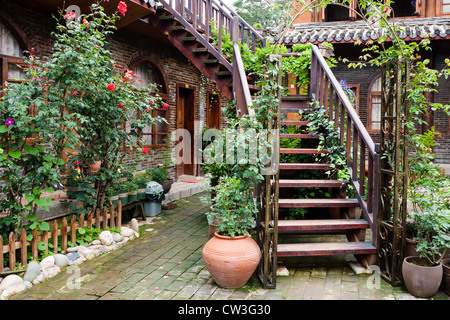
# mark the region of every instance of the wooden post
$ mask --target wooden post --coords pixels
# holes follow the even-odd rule
[[[62,252],[65,253],[67,249],[67,220],[64,216],[62,219],[62,226],[61,230],[62,242],[61,247],[62,245]]]
[[[27,236],[26,232],[24,228],[22,228],[20,236],[21,248],[21,264],[24,266],[28,265],[27,264]]]
[[[103,225],[103,230],[107,230],[108,221],[107,220],[107,209],[105,206],[103,209],[103,220],[102,227]]]
[[[34,260],[38,260],[38,233],[36,228],[32,230],[32,238],[33,236],[31,243],[32,256]]]
[[[115,208],[111,201],[110,203],[110,228],[114,228],[115,226]]]
[[[53,221],[52,230],[52,238],[53,248],[53,252],[56,253],[58,252],[58,225],[56,220]]]
[[[0,238],[0,272],[2,272],[4,267],[4,260],[3,253],[4,255],[3,246],[3,240],[1,236]]]
[[[101,228],[100,219],[100,209],[98,209],[96,210],[95,225],[97,229],[100,229]]]
[[[10,270],[14,270],[16,261],[15,250],[15,237],[14,232],[11,232],[9,236],[9,266]]]
[[[93,223],[92,218],[93,220],[93,215],[92,211],[89,211],[87,218],[87,226],[90,228],[92,228]]]
[[[47,256],[48,252],[48,240],[49,236],[48,231],[43,231],[42,234],[41,238],[44,243],[46,248],[45,249],[44,251]]]
[[[71,222],[71,238],[72,246],[75,247],[76,245],[76,219],[75,215],[72,215]]]
[[[117,204],[117,222],[116,224],[118,228],[121,228],[122,214],[122,205],[120,199]]]

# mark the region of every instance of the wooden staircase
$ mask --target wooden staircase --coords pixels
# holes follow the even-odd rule
[[[172,44],[210,80],[215,83],[218,89],[230,100],[236,100],[243,90],[239,86],[244,86],[251,92],[258,91],[251,77],[237,76],[239,72],[237,65],[239,58],[233,57],[233,62],[229,62],[231,57],[224,55],[222,48],[222,40],[227,34],[234,43],[246,43],[254,50],[258,41],[264,44],[266,40],[230,8],[220,1],[212,0],[160,0],[155,14],[142,19],[161,31]],[[216,24],[218,31],[217,35],[212,34],[212,23]],[[245,107],[240,107],[244,111]]]
[[[299,220],[278,220],[278,239],[277,254],[278,258],[288,257],[355,254],[355,256],[376,254],[376,249],[371,242],[365,242],[365,231],[370,227],[366,219],[359,219],[358,214],[360,205],[357,199],[348,199],[341,197],[342,191],[349,187],[349,183],[330,179],[295,179],[295,173],[301,170],[319,170],[323,172],[330,169],[330,165],[322,163],[281,163],[280,168],[279,190],[280,198],[278,202],[279,209],[298,208],[311,208],[317,211],[329,211],[330,208],[334,209],[334,218],[311,218]],[[346,234],[348,241],[344,242],[298,243],[282,243],[284,234],[322,234],[327,235]],[[301,199],[289,198],[282,198],[283,191],[296,189],[297,188],[323,188],[330,191],[334,198]],[[328,151],[309,148],[287,149],[282,147],[280,154],[310,154],[325,153]],[[318,137],[305,133],[300,134],[280,134],[280,138],[301,139],[318,139]],[[282,126],[303,126],[307,129],[307,121],[281,121]]]
[[[354,255],[361,263],[367,267],[375,263],[378,253],[378,238],[380,234],[377,217],[380,198],[380,192],[378,176],[380,159],[379,145],[374,143],[345,93],[316,46],[312,46],[312,55],[309,94],[310,101],[316,103],[325,111],[326,117],[338,134],[338,142],[345,152],[345,168],[349,170],[350,181],[336,181],[324,173],[332,168],[331,164],[315,162],[317,158],[324,159],[330,151],[318,148],[318,136],[308,133],[308,121],[281,121],[281,110],[297,111],[305,105],[305,98],[296,101],[294,96],[288,97],[289,106],[282,106],[287,100],[282,98],[280,92],[276,93],[279,102],[277,110],[272,110],[272,118],[266,126],[280,132],[278,141],[272,148],[281,160],[277,168],[269,168],[261,185],[260,213],[257,220],[257,239],[263,255],[257,274],[266,289],[276,288],[276,274],[279,258],[286,260],[295,257],[342,255]],[[300,139],[303,143],[287,143],[285,148],[278,143],[282,138]],[[298,213],[305,214],[304,219],[284,220],[283,215],[289,218]],[[346,188],[351,188],[354,196],[347,198]],[[281,130],[294,126],[305,130]],[[365,239],[369,227],[371,232],[371,239]],[[281,71],[281,58],[278,54],[278,67]],[[315,170],[316,174],[301,174]],[[320,235],[321,242],[317,242],[316,234]],[[319,191],[312,198],[311,191]],[[281,74],[276,81],[282,83]],[[305,210],[294,210],[301,207]]]

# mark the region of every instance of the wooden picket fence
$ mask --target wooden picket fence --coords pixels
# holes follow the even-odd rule
[[[97,209],[95,213],[89,212],[87,215],[81,214],[77,223],[76,218],[73,214],[69,221],[63,216],[61,226],[60,229],[56,219],[51,223],[51,231],[44,231],[38,236],[36,228],[32,232],[32,241],[27,241],[28,234],[22,229],[18,240],[12,231],[9,236],[9,243],[3,246],[3,241],[0,236],[0,272],[4,271],[4,255],[9,254],[9,266],[10,270],[14,270],[16,263],[19,257],[22,266],[27,265],[27,251],[29,246],[31,246],[32,260],[38,260],[38,244],[41,240],[46,246],[45,253],[48,253],[48,247],[49,239],[52,239],[53,248],[53,252],[57,254],[58,248],[58,236],[61,236],[61,243],[62,251],[65,253],[68,247],[69,233],[72,246],[76,246],[76,232],[71,232],[72,230],[76,231],[77,228],[83,228],[87,226],[91,228],[94,224],[96,228],[106,230],[108,226],[112,228],[117,227],[121,228],[122,212],[122,205],[119,199],[115,208],[111,202],[109,213],[106,207],[103,210]],[[20,250],[20,257],[16,256],[16,250]]]

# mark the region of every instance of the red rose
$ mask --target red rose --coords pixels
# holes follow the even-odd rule
[[[142,152],[142,153],[146,154],[150,151],[149,150],[148,148],[144,148]]]
[[[109,85],[108,83],[107,89],[112,91],[113,90],[115,89],[115,84],[110,83]]]
[[[123,16],[125,16],[125,12],[127,11],[127,6],[125,2],[121,1],[120,0],[118,7],[118,9],[122,15]]]
[[[124,107],[124,104],[123,103],[119,103],[119,107],[122,108]]]
[[[169,107],[169,106],[166,102],[163,106],[164,109],[168,109]]]

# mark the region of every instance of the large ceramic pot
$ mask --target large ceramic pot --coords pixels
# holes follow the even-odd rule
[[[443,277],[444,291],[446,294],[450,296],[450,258],[446,259],[442,259],[441,263],[443,267]]]
[[[261,258],[260,249],[256,242],[249,236],[239,236],[233,237],[220,235],[216,230],[214,236],[206,244],[203,249],[203,260],[207,268],[217,285],[224,288],[238,288],[245,285],[257,267]]]
[[[430,298],[436,294],[442,281],[443,273],[442,263],[435,266],[423,266],[417,264],[422,258],[411,256],[405,258],[402,265],[402,273],[404,282],[407,289],[413,296],[424,298]]]

